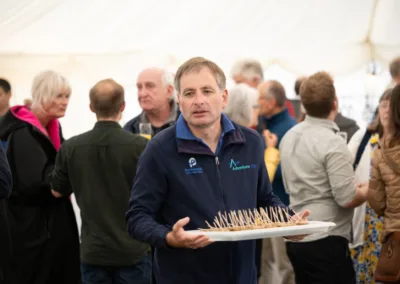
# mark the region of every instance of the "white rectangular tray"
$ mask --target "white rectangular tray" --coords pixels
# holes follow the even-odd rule
[[[300,225],[283,227],[260,229],[249,230],[239,231],[226,231],[220,232],[202,231],[198,230],[186,231],[189,233],[206,235],[209,236],[210,240],[217,242],[220,241],[236,241],[249,240],[269,238],[276,237],[282,237],[300,235],[310,235],[310,234],[327,232],[330,227],[336,226],[336,224],[331,222],[309,221],[309,223],[305,225]]]

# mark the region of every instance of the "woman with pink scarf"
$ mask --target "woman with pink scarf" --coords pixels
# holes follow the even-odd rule
[[[6,114],[0,124],[0,138],[6,145],[6,151],[13,177],[14,183],[11,195],[4,204],[8,223],[5,228],[0,229],[8,231],[9,239],[10,267],[11,283],[26,284],[73,284],[80,283],[79,239],[76,221],[71,202],[68,197],[60,198],[54,198],[51,193],[51,174],[54,166],[55,158],[63,139],[58,119],[64,116],[67,108],[71,91],[70,85],[64,77],[54,71],[45,71],[35,77],[32,87],[32,105],[30,110],[25,106],[14,106]]]

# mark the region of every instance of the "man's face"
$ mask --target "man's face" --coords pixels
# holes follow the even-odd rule
[[[5,91],[1,86],[0,88],[0,110],[3,110],[8,107],[10,98],[11,98],[11,92],[5,92]]]
[[[254,78],[251,80],[247,78],[240,74],[237,75],[232,77],[236,84],[244,83],[253,88],[257,88],[260,82],[261,81],[257,78]]]
[[[393,81],[394,80],[396,84],[400,84],[400,74],[399,74],[395,77],[393,77]]]
[[[162,79],[162,71],[155,69],[148,69],[141,72],[138,77],[137,81],[138,97],[138,101],[143,111],[152,111],[160,109],[164,105],[170,101],[172,94],[172,87],[164,85]]]
[[[260,90],[259,88],[259,96],[258,100],[259,108],[259,115],[262,116],[270,116],[273,112],[273,111],[276,106],[276,100],[273,98],[265,96],[265,91],[268,87],[268,83],[264,83],[265,85],[264,84]]]
[[[180,91],[178,99],[181,112],[187,123],[191,126],[197,128],[206,128],[210,127],[219,121],[223,110],[226,106],[228,94],[226,89],[222,90],[218,87],[216,79],[212,73],[208,68],[204,67],[199,70],[194,70],[183,75],[180,80]]]

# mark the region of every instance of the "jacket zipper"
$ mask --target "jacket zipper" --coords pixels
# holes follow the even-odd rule
[[[226,212],[226,200],[225,191],[224,191],[221,177],[220,170],[219,166],[220,164],[218,156],[216,156],[215,159],[217,171],[218,178],[221,190],[223,210],[224,211],[220,213]]]
[[[226,201],[226,195],[223,186],[220,171],[220,167],[219,169],[220,164],[218,156],[215,156],[215,159],[218,177],[220,185],[222,197],[223,203],[222,201],[223,206],[223,210],[225,213],[227,208]],[[230,266],[229,277],[232,281],[234,279],[233,272],[232,255],[232,251],[230,248],[229,253],[230,257],[229,258]],[[234,243],[230,244],[229,244],[232,249],[233,247]],[[223,213],[222,211],[221,213]]]

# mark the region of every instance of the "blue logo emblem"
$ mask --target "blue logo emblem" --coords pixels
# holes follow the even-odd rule
[[[194,167],[198,164],[197,163],[196,159],[192,157],[193,158],[190,158],[188,162],[189,166],[189,168],[185,169],[185,173],[188,175],[195,174],[199,174],[203,173],[203,169],[200,167]]]
[[[257,165],[255,164],[242,165],[238,160],[231,159],[229,163],[229,167],[234,171],[243,170],[252,169],[250,168],[256,169],[257,167]]]
[[[196,158],[190,158],[189,161],[189,167],[191,168],[197,164],[196,160],[194,159]]]

